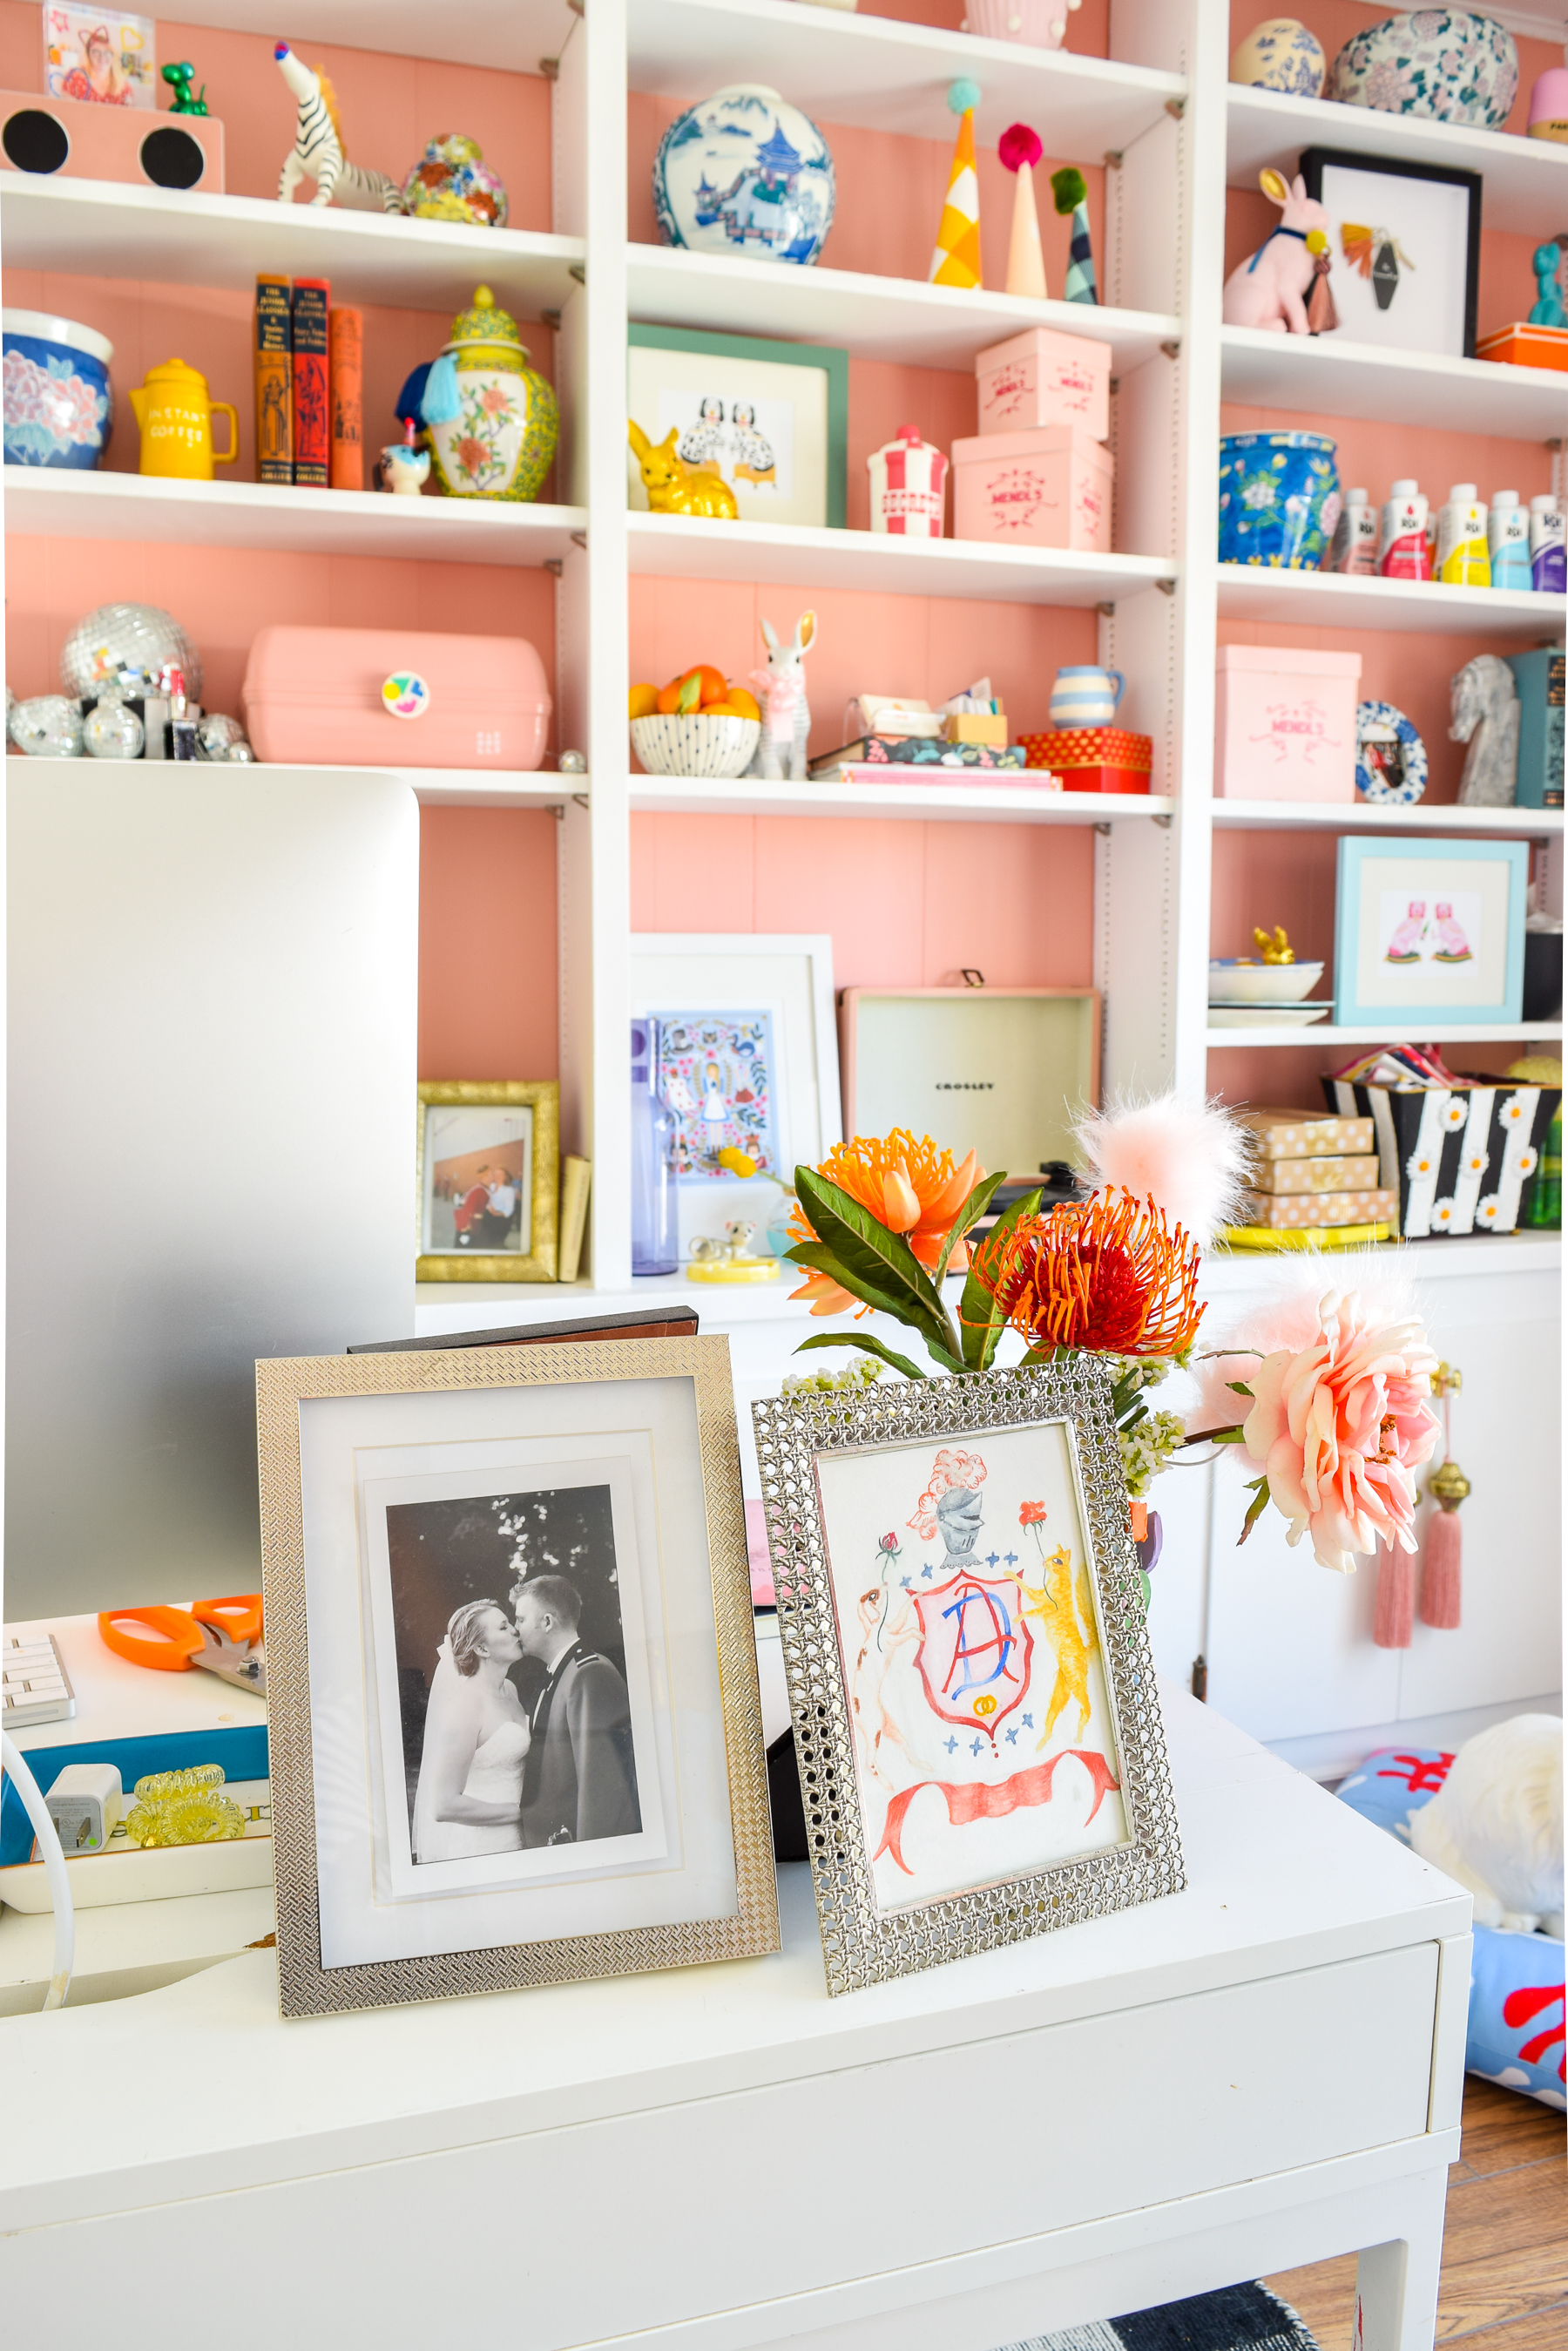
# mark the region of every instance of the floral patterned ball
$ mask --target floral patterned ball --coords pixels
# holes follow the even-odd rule
[[[499,175],[483,162],[479,143],[461,134],[446,134],[429,141],[422,158],[407,175],[401,193],[404,212],[410,216],[456,221],[473,225],[505,227],[508,213],[508,197]]]
[[[1429,118],[1458,124],[1496,129],[1506,123],[1513,105],[1519,80],[1518,53],[1512,35],[1492,17],[1461,10],[1418,9],[1397,13],[1354,36],[1341,49],[1331,69],[1326,95],[1333,99],[1387,112]]]
[[[1326,69],[1324,53],[1315,36],[1300,21],[1286,17],[1262,21],[1232,54],[1229,78],[1234,83],[1315,99],[1322,95]]]

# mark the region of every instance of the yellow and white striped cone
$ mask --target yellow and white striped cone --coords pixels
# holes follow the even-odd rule
[[[945,202],[931,262],[929,283],[977,288],[982,285],[979,208],[979,192],[974,147],[973,110],[980,103],[981,91],[973,82],[961,78],[950,88],[948,105],[961,119]]]

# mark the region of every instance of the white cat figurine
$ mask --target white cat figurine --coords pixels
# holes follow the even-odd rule
[[[1458,1752],[1442,1789],[1410,1819],[1410,1843],[1415,1851],[1473,1893],[1477,1926],[1564,1935],[1563,1722],[1556,1716],[1523,1715],[1491,1727],[1466,1742]]]

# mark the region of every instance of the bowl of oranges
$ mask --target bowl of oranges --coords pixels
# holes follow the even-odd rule
[[[700,664],[659,688],[645,684],[631,686],[628,702],[631,740],[645,770],[653,775],[734,779],[748,768],[759,740],[761,714],[757,701],[745,690],[730,686],[716,667]]]

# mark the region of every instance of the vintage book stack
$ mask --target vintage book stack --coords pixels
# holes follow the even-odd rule
[[[363,320],[358,309],[331,305],[329,281],[265,275],[257,277],[254,319],[254,381],[257,477],[264,484],[357,490],[364,487],[362,448]]]
[[[1240,1114],[1254,1139],[1254,1167],[1244,1215],[1251,1229],[1274,1233],[1311,1231],[1322,1240],[1383,1239],[1398,1233],[1398,1193],[1379,1187],[1380,1165],[1371,1117],[1331,1117],[1319,1112],[1262,1108]]]

